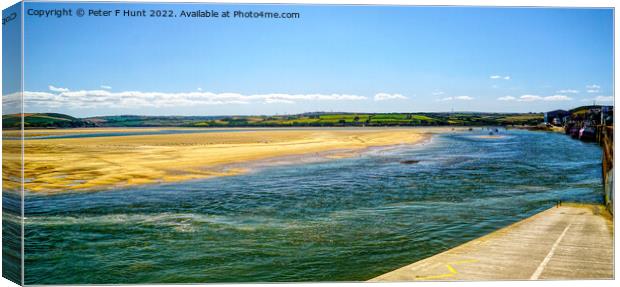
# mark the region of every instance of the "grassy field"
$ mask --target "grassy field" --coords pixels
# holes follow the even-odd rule
[[[95,126],[94,123],[63,114],[55,113],[29,113],[23,115],[24,123],[24,128],[48,127],[65,128],[88,127]],[[20,115],[14,114],[2,115],[3,128],[20,128],[22,119]]]
[[[460,113],[310,113],[294,115],[266,116],[144,116],[126,115],[77,118],[61,114],[26,114],[24,118],[24,127],[29,128],[67,128],[90,127],[298,127],[313,126],[317,127],[334,126],[496,126],[519,125],[537,125],[543,121],[543,113],[516,114],[512,113]],[[3,128],[19,128],[22,118],[18,115],[4,115],[3,120]]]
[[[426,114],[400,113],[387,113],[383,114],[310,114],[279,116],[259,117],[226,117],[195,122],[189,126],[209,127],[252,126],[270,126],[274,127],[283,126],[290,126],[294,127],[303,126],[445,126],[452,125],[461,126],[510,125],[535,125],[543,121],[543,114],[492,114],[470,113],[457,113],[453,114],[445,113],[430,113]]]

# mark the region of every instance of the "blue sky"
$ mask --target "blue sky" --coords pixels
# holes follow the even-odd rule
[[[300,6],[238,6],[220,5],[70,4],[26,3],[26,9],[80,8],[89,9],[173,9],[177,14],[184,10],[226,10],[300,12],[300,19],[227,19],[88,17],[41,18],[26,15],[25,34],[26,112],[60,112],[82,117],[86,116],[119,114],[176,115],[287,114],[314,111],[383,112],[460,111],[511,112],[534,112],[597,103],[611,104],[613,93],[613,9],[482,8],[464,7]]]

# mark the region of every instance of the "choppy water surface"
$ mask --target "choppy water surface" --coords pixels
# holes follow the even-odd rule
[[[583,143],[560,134],[520,131],[502,131],[505,137],[498,139],[484,139],[476,136],[487,132],[475,131],[435,136],[430,144],[371,151],[359,157],[307,164],[270,167],[246,175],[94,193],[69,194],[53,196],[28,196],[26,202],[26,283],[126,283],[151,282],[310,281],[365,280],[455,246],[529,216],[553,205],[556,200],[587,202],[601,202],[600,149],[596,145]],[[421,160],[416,164],[401,164],[402,160]]]

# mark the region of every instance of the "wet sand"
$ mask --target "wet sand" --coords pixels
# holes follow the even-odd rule
[[[72,191],[104,190],[117,187],[169,182],[178,182],[187,180],[236,175],[246,172],[258,161],[271,161],[278,163],[276,159],[289,157],[282,162],[304,162],[303,156],[326,158],[324,159],[354,156],[369,148],[405,144],[416,144],[429,138],[431,133],[448,132],[446,128],[391,128],[387,129],[272,129],[231,132],[122,136],[29,140],[25,140],[25,190],[37,193],[54,193]],[[50,131],[31,132],[40,134]],[[18,141],[4,141],[9,144]],[[92,132],[101,132],[101,128]]]

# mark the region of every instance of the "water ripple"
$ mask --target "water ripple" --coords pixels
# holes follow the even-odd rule
[[[519,131],[502,131],[504,138],[482,139],[483,131],[439,135],[423,146],[404,146],[372,151],[359,157],[294,165],[270,166],[240,176],[120,189],[112,191],[48,196],[28,195],[26,201],[26,284],[33,284],[249,282],[364,280],[442,251],[492,231],[552,206],[556,200],[591,202],[601,202],[600,150],[596,145],[579,142],[560,134]]]

